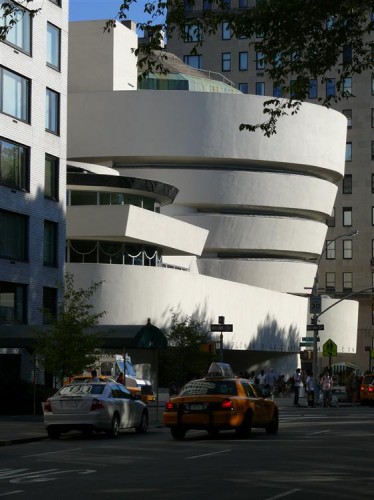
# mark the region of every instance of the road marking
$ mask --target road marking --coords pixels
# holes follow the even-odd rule
[[[311,433],[305,435],[310,436],[318,434],[327,433],[331,431],[329,430],[324,430],[320,431],[318,431]]]
[[[73,449],[68,449],[55,451],[51,452],[47,452],[38,454],[28,455],[21,457],[24,458],[33,457],[46,455],[60,453],[73,451],[82,450],[82,448],[75,448]]]
[[[217,452],[214,452],[206,454],[199,455],[185,458],[186,460],[198,458],[209,456],[220,454],[232,451],[229,449],[226,450],[222,450]]]
[[[4,497],[4,496],[16,494],[21,493],[25,490],[17,490],[15,491],[9,492],[1,494],[0,493],[0,497]]]
[[[274,500],[285,497],[286,496],[290,495],[299,491],[301,491],[301,489],[294,489],[268,498],[265,500]]]

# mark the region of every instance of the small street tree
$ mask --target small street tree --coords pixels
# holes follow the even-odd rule
[[[74,278],[72,274],[66,273],[65,278],[63,299],[59,305],[57,318],[52,323],[51,328],[46,331],[39,331],[35,351],[37,361],[48,372],[54,374],[60,382],[66,377],[72,376],[81,373],[84,369],[93,364],[97,357],[95,353],[102,343],[98,334],[88,333],[86,330],[96,325],[105,312],[94,312],[90,300],[102,283],[93,283],[86,289],[74,289]]]
[[[209,340],[210,334],[202,322],[191,317],[179,318],[179,314],[173,314],[170,328],[165,332],[168,342],[168,349],[160,352],[160,375],[161,383],[168,384],[173,381],[180,387],[189,380],[195,377],[203,376],[207,371],[209,364],[215,359],[215,355],[202,349],[202,347]]]

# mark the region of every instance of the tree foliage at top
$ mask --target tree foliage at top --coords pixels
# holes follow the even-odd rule
[[[210,337],[210,333],[204,325],[204,323],[190,317],[180,318],[178,314],[173,314],[170,328],[165,332],[168,342],[168,349],[160,352],[160,364],[159,364],[161,383],[167,384],[173,381],[179,386],[183,385],[192,378],[202,376],[206,373],[210,363],[214,357],[211,353],[202,351],[201,346],[207,342]]]
[[[93,283],[86,289],[75,289],[73,274],[66,273],[63,299],[59,305],[58,316],[53,322],[50,329],[38,332],[38,338],[35,350],[37,359],[47,372],[54,374],[59,380],[82,373],[84,369],[93,364],[97,357],[95,350],[99,348],[101,344],[100,338],[94,334],[85,331],[97,325],[100,318],[104,316],[106,312],[93,312],[93,307],[90,300],[102,283]]]
[[[137,24],[138,29],[152,34],[150,41],[137,49],[138,63],[145,74],[153,70],[162,71],[162,59],[149,58],[153,51],[162,51],[163,31],[169,39],[176,36],[188,41],[193,28],[198,40],[190,52],[195,54],[206,38],[217,33],[225,21],[236,38],[247,38],[249,46],[254,46],[256,53],[260,54],[265,67],[265,71],[276,87],[281,88],[282,98],[274,98],[264,102],[264,122],[256,124],[241,124],[239,129],[253,131],[261,129],[267,137],[276,132],[276,121],[283,115],[297,113],[302,102],[308,98],[310,79],[318,79],[322,84],[332,77],[336,78],[336,94],[319,100],[327,108],[334,102],[351,96],[344,90],[344,79],[373,68],[372,12],[374,1],[354,0],[265,0],[257,1],[257,6],[246,9],[230,9],[227,0],[205,0],[205,10],[194,10],[195,0],[156,0],[145,3],[144,13],[148,16],[144,22]],[[139,0],[125,0],[119,7],[117,19],[121,21],[128,18],[129,10]],[[108,30],[116,24],[113,20],[106,25]]]

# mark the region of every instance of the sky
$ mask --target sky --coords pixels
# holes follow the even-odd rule
[[[122,3],[121,0],[70,0],[69,3],[70,6],[69,11],[69,20],[72,21],[94,20],[105,19],[115,19],[118,13],[119,7]],[[137,23],[142,22],[147,20],[143,11],[145,0],[140,0],[129,10],[128,18]]]

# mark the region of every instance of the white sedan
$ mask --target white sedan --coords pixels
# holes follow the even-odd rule
[[[119,430],[133,428],[139,433],[147,433],[148,425],[148,410],[146,404],[139,400],[135,399],[128,389],[121,384],[113,382],[92,382],[88,383],[76,383],[64,386],[53,396],[45,402],[43,411],[44,415],[44,422],[49,438],[58,439],[62,433],[72,430],[78,430],[89,436],[94,431],[104,432],[113,437],[118,436]]]

